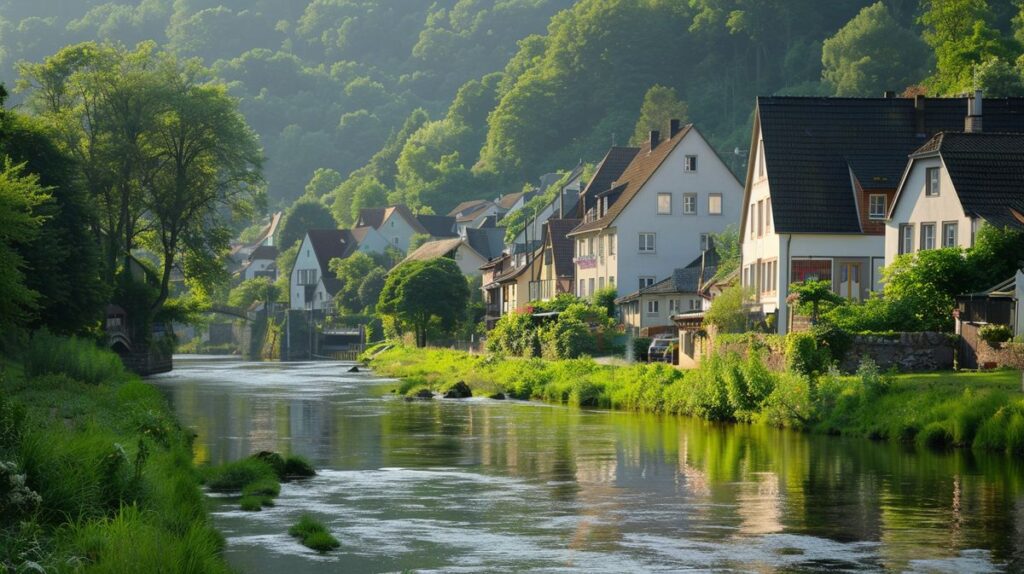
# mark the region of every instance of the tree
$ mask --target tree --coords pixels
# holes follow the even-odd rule
[[[617,297],[617,290],[613,285],[596,291],[595,292],[592,297],[593,305],[604,309],[608,317],[614,317],[616,307],[615,300]]]
[[[986,0],[927,0],[922,3],[923,11],[919,21],[925,26],[924,39],[934,49],[936,60],[936,71],[928,83],[935,93],[949,95],[968,91],[973,88],[973,76],[976,66],[993,57],[1008,59],[1012,57],[1010,42],[1000,34],[999,30],[993,27],[993,14]]]
[[[314,173],[312,177],[305,187],[305,195],[312,198],[319,199],[323,198],[344,182],[344,180],[338,172],[332,169],[322,168],[318,168]]]
[[[720,233],[712,234],[712,241],[713,249],[718,258],[718,264],[716,273],[713,279],[720,279],[725,277],[739,269],[741,262],[741,252],[740,248],[738,227],[734,224],[730,224]]]
[[[1006,97],[1014,97],[1024,95],[1024,72],[1018,67],[1013,66],[1000,58],[992,58],[977,67],[975,77],[976,87],[984,92],[985,97],[1001,98]]]
[[[27,320],[31,311],[36,307],[38,294],[25,285],[24,258],[19,254],[18,246],[32,243],[44,220],[36,211],[50,199],[48,192],[40,186],[38,175],[24,174],[21,166],[12,165],[8,159],[0,176],[0,328],[9,329]]]
[[[410,261],[402,264],[391,271],[381,293],[377,309],[378,313],[392,320],[400,330],[413,330],[418,347],[426,346],[431,325],[436,325],[442,332],[451,332],[463,316],[470,297],[468,285],[455,262],[446,258],[438,258],[427,261]]]
[[[748,315],[746,304],[751,295],[749,290],[737,284],[725,289],[712,300],[711,307],[705,314],[704,323],[717,327],[719,333],[740,333],[746,331],[748,320]]]
[[[315,199],[308,197],[299,199],[285,211],[278,233],[278,244],[286,249],[302,240],[308,230],[315,229],[335,229],[335,221],[325,206]]]
[[[810,311],[811,323],[816,324],[821,313],[825,308],[842,303],[844,298],[833,292],[831,280],[807,280],[800,283],[796,283],[790,286],[790,295],[804,312]]]
[[[357,252],[344,259],[334,258],[329,263],[329,268],[341,283],[340,287],[334,298],[335,305],[342,314],[357,313],[365,307],[361,302],[359,291],[363,281],[367,277],[376,269],[380,269],[380,265],[370,256],[362,252]]]
[[[928,59],[927,45],[915,34],[902,26],[893,18],[885,4],[878,2],[861,11],[833,36],[825,41],[822,47],[823,78],[835,95],[842,96],[878,97],[886,90],[901,90],[921,79]]]
[[[895,260],[884,269],[884,297],[893,301],[899,301],[906,305],[917,324],[904,326],[906,330],[939,331],[950,331],[953,325],[952,314],[956,297],[972,285],[971,270],[961,248],[944,248],[921,251],[917,253],[897,256]]]
[[[428,233],[414,233],[410,238],[408,252],[411,253],[417,249],[424,244],[432,240],[432,236]]]
[[[387,273],[382,267],[377,267],[367,274],[360,284],[358,290],[358,297],[363,309],[372,310],[376,307],[387,278]]]
[[[640,113],[630,144],[636,146],[640,145],[649,139],[649,132],[658,130],[664,133],[668,128],[671,119],[678,119],[684,122],[688,119],[688,107],[687,103],[679,99],[675,89],[659,85],[654,85],[645,93]]]
[[[987,224],[981,226],[976,235],[974,245],[966,254],[966,262],[972,276],[969,284],[962,285],[961,290],[968,291],[987,289],[1011,277],[1024,266],[1024,232],[1007,227],[999,227]]]
[[[272,303],[277,301],[280,295],[279,288],[266,277],[257,277],[244,281],[236,287],[232,289],[227,300],[230,306],[247,309],[255,302],[260,301],[266,303]]]

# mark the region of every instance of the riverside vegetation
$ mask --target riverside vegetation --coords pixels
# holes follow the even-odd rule
[[[783,373],[769,370],[755,349],[745,359],[735,354],[710,356],[698,369],[683,372],[665,364],[639,364],[626,367],[601,366],[589,358],[562,360],[525,359],[488,355],[474,355],[452,350],[395,347],[371,356],[371,366],[380,374],[403,379],[395,392],[411,396],[425,389],[441,392],[460,381],[469,385],[476,394],[498,394],[522,400],[534,399],[562,404],[692,416],[711,421],[757,423],[817,432],[917,443],[932,448],[969,447],[976,450],[1024,456],[1024,395],[1019,390],[1019,372],[1009,371],[913,374],[882,373],[872,361],[866,360],[855,375],[843,375],[831,367],[818,372],[825,350],[815,347],[813,338],[794,336],[787,344],[788,367]]]
[[[178,425],[160,392],[125,370],[116,356],[84,339],[58,337],[41,330],[10,353],[0,366],[0,519],[0,570],[11,571],[159,572],[230,572],[221,555],[223,537],[211,526],[197,471],[192,464],[191,434]]]

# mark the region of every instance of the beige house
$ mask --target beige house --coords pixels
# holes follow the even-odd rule
[[[705,299],[704,292],[706,282],[714,276],[717,270],[718,257],[712,249],[704,253],[685,267],[677,269],[667,278],[616,300],[616,304],[620,311],[620,319],[625,328],[635,336],[647,336],[651,334],[674,330],[673,317],[684,313],[703,311]]]

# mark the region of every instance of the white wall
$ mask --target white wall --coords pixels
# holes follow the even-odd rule
[[[455,253],[455,262],[464,275],[480,276],[482,273],[480,267],[488,262],[474,250],[463,243],[457,249]]]
[[[358,251],[369,254],[371,253],[384,254],[389,246],[396,246],[386,236],[371,228],[367,232],[359,246]],[[407,249],[409,240],[407,237],[404,242],[405,247],[397,247],[403,250]],[[392,220],[404,221],[401,217],[391,217]],[[401,225],[396,224],[396,229]]]
[[[956,222],[958,227],[957,242],[960,247],[968,248],[972,246],[972,220],[964,214],[963,208],[957,196],[952,182],[940,159],[936,157],[915,160],[901,190],[891,218],[887,221],[885,240],[885,264],[891,264],[899,253],[899,232],[901,224],[912,224],[914,228],[914,251],[920,250],[920,223],[936,223],[936,247],[942,247],[943,223]],[[940,167],[940,195],[930,197],[925,195],[926,179],[926,170],[933,167]]]
[[[251,261],[250,265],[245,270],[243,276],[243,280],[248,280],[254,278],[258,272],[263,272],[274,263],[274,260],[264,259],[257,259]]]
[[[387,244],[399,249],[404,252],[408,252],[409,243],[412,236],[415,232],[411,225],[394,209],[391,214],[381,225],[377,231]],[[383,253],[383,249],[379,247],[377,252]]]
[[[685,266],[701,254],[701,233],[720,233],[731,224],[736,225],[740,217],[743,188],[710,146],[697,131],[693,130],[682,140],[648,181],[641,191],[618,216],[615,222],[618,234],[618,257],[617,282],[620,294],[627,294],[637,290],[640,276],[654,276],[658,282],[667,277],[677,268]],[[639,235],[642,231],[656,233],[656,252],[642,254],[639,249]],[[697,193],[697,214],[683,215],[683,196],[688,193]],[[722,195],[722,215],[710,215],[708,211],[709,196],[714,193]],[[663,215],[658,213],[658,193],[671,193],[671,214]],[[692,173],[683,172],[684,158],[688,155],[697,155],[697,171]]]

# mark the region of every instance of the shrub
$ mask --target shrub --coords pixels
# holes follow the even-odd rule
[[[987,324],[980,327],[978,333],[980,338],[992,346],[1009,341],[1013,336],[1011,328],[1007,325],[993,324]]]
[[[774,426],[797,428],[807,428],[813,421],[813,405],[812,388],[809,378],[797,373],[783,373],[779,378],[773,391],[765,402],[761,415],[763,421]]]
[[[822,322],[811,328],[811,333],[815,338],[818,343],[819,348],[827,352],[829,356],[825,362],[840,361],[852,345],[853,339],[849,333],[838,327],[827,322]],[[822,372],[826,369],[828,365],[822,365]]]
[[[270,478],[262,478],[245,485],[241,490],[243,497],[250,496],[275,497],[280,494],[280,484],[277,480]]]
[[[953,445],[953,436],[946,426],[939,422],[932,422],[924,427],[917,436],[918,442],[924,446],[935,449],[946,449]]]
[[[75,380],[96,385],[106,381],[119,381],[128,378],[120,358],[111,351],[99,347],[92,341],[75,337],[67,338],[53,335],[44,329],[36,332],[32,337],[22,356],[22,361],[26,374],[33,377],[45,374],[65,374]]]
[[[285,477],[295,477],[304,478],[316,476],[316,472],[313,466],[306,458],[299,455],[290,455],[285,459],[284,471]]]
[[[830,363],[830,357],[827,349],[819,348],[818,341],[812,333],[794,332],[788,334],[786,338],[786,355],[787,369],[793,372],[808,376],[825,371]]]
[[[561,318],[540,331],[540,337],[543,357],[547,359],[573,359],[588,354],[592,354],[596,348],[594,338],[588,327],[580,320],[572,318]]]
[[[869,357],[864,357],[858,367],[857,376],[861,385],[861,391],[864,399],[873,399],[887,392],[891,385],[891,378],[886,376],[881,373],[876,363]]]
[[[246,485],[267,479],[276,480],[277,474],[272,466],[265,461],[251,457],[216,467],[205,469],[205,481],[210,490],[217,492],[237,492],[242,490]]]
[[[302,544],[319,552],[323,553],[340,547],[338,540],[331,535],[324,524],[308,514],[304,514],[300,518],[298,522],[289,528],[288,535],[298,538]]]
[[[652,339],[645,337],[636,337],[632,339],[633,356],[635,361],[640,362],[648,361],[648,352]]]

